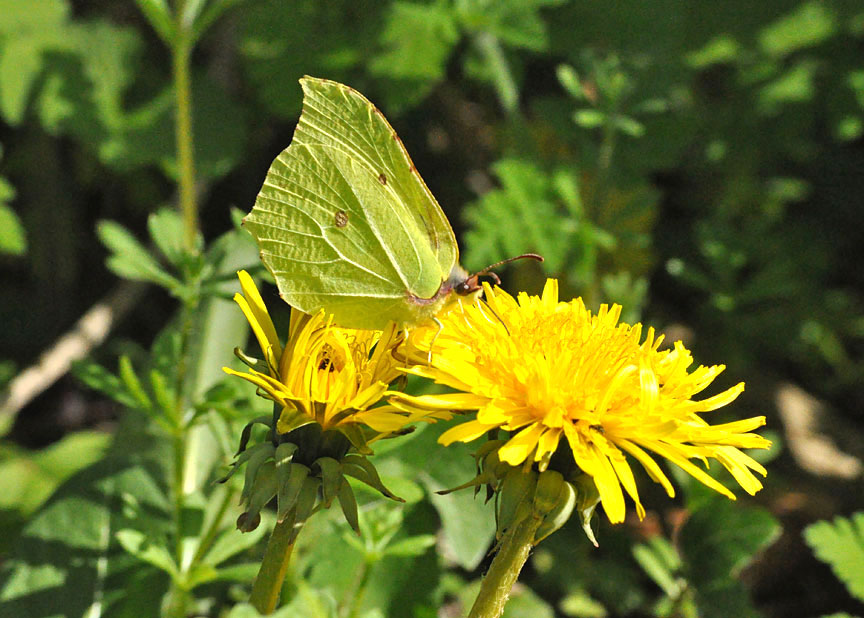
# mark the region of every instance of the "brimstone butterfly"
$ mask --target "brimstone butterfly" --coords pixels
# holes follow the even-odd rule
[[[274,276],[282,298],[292,306],[309,314],[324,308],[338,326],[381,330],[390,319],[402,325],[413,325],[436,313],[451,293],[469,294],[479,289],[476,275],[470,277],[459,265],[456,237],[443,211],[417,171],[402,142],[380,111],[358,91],[337,82],[308,77],[300,79],[304,95],[302,112],[291,143],[271,164],[252,211],[243,222],[258,242],[262,261]]]

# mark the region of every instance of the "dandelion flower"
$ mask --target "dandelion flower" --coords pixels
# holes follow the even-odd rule
[[[470,442],[497,428],[511,432],[498,451],[499,460],[513,466],[534,463],[543,472],[556,452],[569,452],[578,467],[593,479],[608,518],[615,524],[625,520],[625,492],[634,502],[640,519],[645,515],[630,462],[634,460],[673,497],[674,488],[654,457],[668,460],[716,491],[734,500],[732,492],[694,463],[715,459],[727,469],[746,492],[753,494],[763,487],[752,471],[765,475],[765,469],[739,449],[768,448],[771,442],[752,432],[766,422],[763,416],[712,426],[701,416],[730,403],[744,390],[743,382],[709,398],[695,399],[724,370],[724,365],[691,368],[694,358],[679,341],[669,349],[659,349],[663,338],[650,327],[644,335],[642,326],[619,323],[621,307],[603,305],[595,315],[586,309],[581,299],[559,303],[557,281],[549,279],[540,297],[520,293],[517,300],[499,288],[484,285],[486,300],[469,304],[460,302],[439,318],[441,325],[414,330],[404,350],[413,367],[409,371],[457,390],[453,394],[414,396],[392,392],[391,403],[414,414],[477,410],[476,417],[447,430],[440,438],[440,443]]]
[[[256,385],[259,393],[282,407],[275,427],[282,435],[311,423],[317,423],[323,431],[336,430],[342,433],[360,450],[366,450],[366,443],[399,431],[414,419],[411,415],[390,405],[377,406],[392,381],[401,375],[392,353],[403,337],[393,323],[384,331],[355,330],[335,327],[323,312],[313,315],[292,311],[288,340],[283,348],[262,298],[249,274],[242,270],[239,274],[243,294],[236,294],[234,298],[244,313],[260,345],[264,360],[252,359],[238,352],[238,356],[251,366],[246,373],[225,367],[227,373],[240,377]]]

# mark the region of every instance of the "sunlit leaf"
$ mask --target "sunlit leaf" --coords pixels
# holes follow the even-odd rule
[[[160,589],[165,590],[166,581],[151,580],[147,599],[135,594],[120,596],[117,592],[151,577],[152,567],[140,568],[141,562],[120,548],[114,539],[114,532],[132,524],[122,507],[128,496],[133,496],[139,513],[149,513],[152,518],[167,517],[168,510],[164,495],[149,471],[127,459],[107,458],[71,477],[25,527],[13,547],[13,554],[4,562],[0,603],[4,616],[83,616],[94,606],[117,611],[134,603],[140,615],[159,615]]]
[[[804,531],[804,537],[818,559],[830,565],[834,573],[846,586],[851,594],[864,602],[864,512],[859,512],[848,518],[838,516],[831,522],[821,521],[808,526]]]
[[[370,64],[371,71],[375,74],[404,79],[436,80],[442,77],[447,59],[459,37],[459,33],[452,11],[446,6],[439,4],[424,5],[407,2],[395,2],[390,6],[385,27],[381,36],[384,52],[375,57]]]
[[[762,50],[768,54],[775,56],[783,56],[803,48],[812,46],[820,43],[832,35],[837,26],[835,12],[829,3],[812,0],[796,7],[792,12],[762,30],[759,41]]]
[[[27,241],[24,229],[18,217],[10,207],[2,203],[3,199],[3,194],[9,195],[11,192],[11,187],[0,177],[0,253],[6,253],[14,255],[23,255],[27,249]]]

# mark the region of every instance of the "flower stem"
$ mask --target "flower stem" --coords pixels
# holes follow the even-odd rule
[[[260,614],[269,614],[274,611],[279,600],[282,587],[299,530],[294,528],[294,517],[292,512],[283,522],[276,524],[267,545],[261,566],[255,580],[250,598],[250,602]]]
[[[504,534],[497,553],[482,582],[480,591],[470,612],[468,618],[498,618],[502,613],[511,591],[527,559],[534,544],[535,534],[543,519],[529,515],[523,519]]]

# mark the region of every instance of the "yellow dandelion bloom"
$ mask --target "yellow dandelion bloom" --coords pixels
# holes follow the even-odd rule
[[[530,461],[545,469],[555,451],[567,444],[578,467],[592,477],[611,523],[623,522],[625,514],[624,491],[634,500],[639,518],[645,515],[627,453],[673,498],[674,488],[652,454],[672,462],[709,487],[734,500],[734,495],[692,460],[707,464],[710,457],[720,462],[750,495],[763,487],[752,471],[765,475],[765,468],[738,449],[767,448],[771,442],[751,432],[765,423],[764,416],[710,426],[701,415],[731,403],[744,389],[743,382],[705,400],[693,400],[723,371],[724,365],[690,369],[694,359],[679,341],[670,349],[659,349],[663,338],[649,327],[643,338],[642,326],[619,323],[621,306],[602,306],[596,315],[587,310],[580,299],[559,303],[557,281],[549,279],[541,297],[520,294],[517,300],[502,290],[484,285],[486,300],[472,304],[460,303],[439,318],[442,325],[415,330],[405,349],[415,373],[462,392],[414,397],[393,392],[390,403],[412,412],[477,411],[476,418],[448,429],[439,439],[444,444],[471,441],[496,428],[510,431],[510,437],[499,449],[499,459],[514,466]]]
[[[288,341],[283,348],[280,343],[275,327],[260,294],[249,274],[242,270],[239,275],[243,293],[234,297],[249,322],[261,349],[263,360],[255,362],[238,353],[251,367],[246,373],[225,367],[224,371],[257,385],[259,394],[273,401],[282,408],[276,428],[282,434],[310,423],[318,423],[324,431],[335,429],[344,433],[357,446],[397,431],[415,419],[412,415],[389,405],[373,406],[379,402],[392,381],[400,375],[397,362],[391,353],[404,337],[392,323],[384,332],[338,328],[332,325],[328,317],[321,313],[311,316],[292,310]],[[373,429],[373,435],[361,437],[356,431],[360,425]]]

